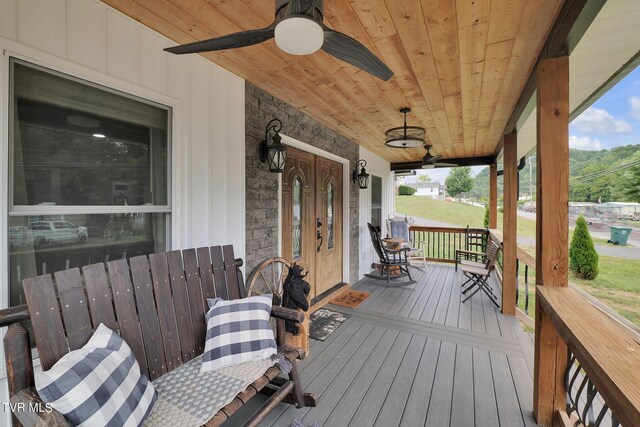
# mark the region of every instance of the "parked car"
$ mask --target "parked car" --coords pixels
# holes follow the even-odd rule
[[[10,247],[20,247],[29,246],[31,242],[31,235],[27,227],[23,226],[15,226],[9,228],[9,241]]]
[[[58,220],[60,221],[35,221],[28,223],[27,228],[31,234],[31,238],[35,247],[40,248],[50,244],[73,243],[86,241],[88,236],[87,228],[83,226],[78,226],[70,222]]]
[[[618,214],[618,220],[619,220],[640,221],[640,213],[636,212],[637,213],[624,213]]]

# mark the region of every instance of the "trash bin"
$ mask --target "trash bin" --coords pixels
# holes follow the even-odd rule
[[[613,243],[615,245],[627,245],[627,241],[630,234],[633,229],[628,227],[614,226],[610,226],[611,237],[610,238],[609,243]]]

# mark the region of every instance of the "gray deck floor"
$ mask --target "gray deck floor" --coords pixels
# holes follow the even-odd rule
[[[517,319],[503,316],[484,295],[478,294],[462,305],[460,295],[461,274],[449,265],[432,263],[425,271],[413,270],[418,283],[402,288],[386,287],[371,279],[363,279],[352,288],[372,293],[356,310],[330,305],[326,308],[350,314],[350,318],[323,342],[312,340],[310,354],[301,364],[301,378],[307,391],[315,393],[319,400],[319,407],[298,409],[287,405],[279,405],[261,425],[289,427],[295,418],[309,425],[315,420],[322,426],[497,426],[510,427],[535,425],[532,413],[532,395],[533,347],[531,338],[521,329]],[[224,425],[237,425],[255,409],[258,401],[252,401]]]

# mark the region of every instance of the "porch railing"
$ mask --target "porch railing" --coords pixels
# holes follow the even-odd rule
[[[455,254],[456,250],[479,250],[471,246],[471,242],[482,241],[486,242],[488,231],[482,228],[456,227],[418,226],[410,226],[410,238],[414,246],[424,247],[425,251],[425,256],[428,261],[432,261],[450,263],[455,263]]]
[[[567,398],[567,411],[559,411],[558,415],[565,425],[606,426],[637,426],[640,422],[640,334],[600,307],[590,298],[574,287],[552,287],[538,286],[537,293],[540,308],[545,316],[549,318],[558,334],[568,347],[568,360],[563,383]]]

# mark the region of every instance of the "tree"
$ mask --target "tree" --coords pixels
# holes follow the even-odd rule
[[[597,277],[598,273],[598,255],[596,251],[584,217],[581,214],[576,221],[576,225],[574,231],[569,253],[570,259],[570,269],[574,272],[577,277],[584,279],[591,280]]]
[[[490,207],[488,202],[485,206],[485,213],[483,222],[484,226],[484,228],[488,228],[489,227],[490,217]]]
[[[452,168],[451,171],[445,181],[447,188],[447,192],[451,197],[456,197],[463,193],[470,191],[473,187],[474,182],[471,173],[471,167],[460,167],[458,168]]]
[[[628,201],[635,202],[640,202],[640,167],[634,167],[627,172],[624,176],[624,181],[627,183],[623,193],[628,197]]]
[[[429,175],[425,174],[420,174],[418,175],[417,176],[417,182],[420,183],[427,183],[431,182],[431,178]]]

